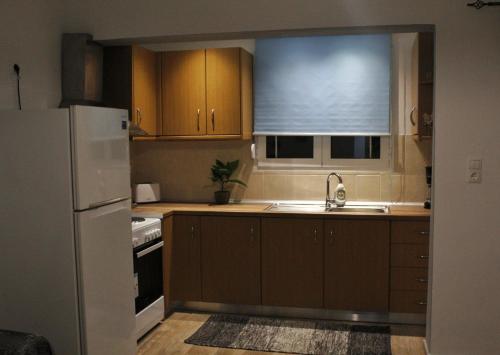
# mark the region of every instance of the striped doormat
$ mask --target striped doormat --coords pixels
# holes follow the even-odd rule
[[[322,320],[297,320],[289,319],[216,314],[211,316],[192,336],[184,341],[189,344],[214,347],[300,354],[366,355],[391,355],[390,326],[377,326],[355,325]]]

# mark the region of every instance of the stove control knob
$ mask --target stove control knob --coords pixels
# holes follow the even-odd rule
[[[136,247],[139,241],[139,239],[135,237],[133,237],[132,240],[133,247]]]

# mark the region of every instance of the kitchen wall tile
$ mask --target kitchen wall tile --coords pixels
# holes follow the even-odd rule
[[[406,158],[404,162],[404,170],[405,174],[414,175],[425,175],[425,165],[431,165],[432,154],[431,151],[432,142],[429,140],[418,141],[415,136],[405,136]]]
[[[325,198],[326,190],[326,176],[318,175],[289,175],[289,187],[287,188],[287,192],[289,195],[288,199],[299,200],[316,200],[320,201]]]
[[[417,175],[403,175],[404,202],[423,202],[427,195],[427,190],[428,190],[425,179],[425,176]]]
[[[313,174],[306,172],[279,172],[254,169],[254,163],[250,155],[250,142],[230,141],[208,141],[206,142],[136,142],[131,143],[131,174],[132,182],[160,182],[163,199],[170,201],[212,201],[214,191],[218,188],[209,179],[211,166],[216,158],[225,161],[239,159],[241,164],[234,177],[248,183],[247,189],[234,185],[231,197],[236,200],[247,199],[262,199],[266,200],[281,199],[314,200],[322,201],[326,194],[326,178],[330,170]],[[430,141],[417,142],[412,136],[400,136],[394,141],[404,143],[407,149],[403,165],[393,173],[356,174],[352,172],[342,175],[347,194],[347,201],[363,200],[368,201],[423,201],[426,197],[427,191],[424,166],[431,160]],[[336,181],[332,178],[332,191],[336,185]],[[404,152],[400,147],[395,147],[396,150]]]
[[[380,175],[356,175],[355,182],[356,199],[366,201],[380,201],[381,197],[380,186],[381,178],[380,180]]]
[[[263,198],[263,175],[258,173],[254,173],[245,178],[238,177],[243,181],[247,183],[247,187],[245,188],[238,185],[234,187],[231,197],[236,200],[249,199],[254,199],[258,200]]]
[[[290,188],[294,188],[290,184],[291,176],[289,175],[265,174],[263,177],[263,199],[271,199],[269,200],[278,199],[287,200],[291,199],[290,196]]]

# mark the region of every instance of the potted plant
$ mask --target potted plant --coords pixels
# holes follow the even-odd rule
[[[230,191],[226,190],[225,188],[227,184],[238,184],[246,187],[246,184],[240,180],[236,179],[231,179],[232,174],[234,173],[237,168],[239,164],[239,160],[231,161],[224,163],[216,158],[215,164],[211,168],[212,175],[211,178],[212,181],[219,184],[220,189],[214,193],[215,201],[216,204],[227,204],[229,201]]]

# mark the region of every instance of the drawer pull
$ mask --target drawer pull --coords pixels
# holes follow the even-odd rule
[[[427,255],[421,255],[417,257],[420,259],[429,259],[429,256]]]
[[[317,228],[315,228],[314,231],[314,243],[317,243]]]
[[[416,303],[417,305],[426,306],[427,304],[427,302],[425,301],[417,301]]]
[[[425,278],[416,278],[416,281],[420,283],[426,283],[429,281]]]
[[[417,233],[423,236],[425,236],[429,235],[429,231],[420,231]]]

